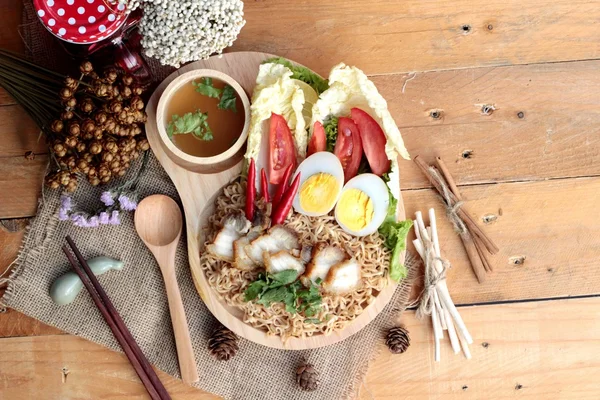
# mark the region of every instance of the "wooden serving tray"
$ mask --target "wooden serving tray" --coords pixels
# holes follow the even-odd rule
[[[274,348],[297,350],[316,348],[333,344],[345,339],[362,329],[381,312],[391,298],[397,285],[391,279],[388,285],[365,311],[344,329],[329,335],[316,335],[306,338],[292,338],[284,343],[279,336],[268,335],[265,331],[253,327],[243,322],[243,310],[229,306],[221,300],[208,284],[200,265],[200,253],[204,237],[203,228],[214,207],[214,201],[223,187],[240,174],[242,166],[241,161],[228,170],[213,174],[200,174],[189,171],[174,163],[166,154],[156,126],[156,111],[159,98],[168,84],[181,74],[196,69],[213,69],[226,73],[235,79],[251,98],[260,63],[273,55],[256,52],[238,52],[225,54],[189,64],[179,69],[163,81],[153,94],[147,106],[148,121],[146,125],[146,133],[152,150],[174,183],[183,203],[187,234],[189,263],[196,288],[202,299],[213,314],[222,324],[240,336],[257,343]],[[405,219],[404,204],[400,197],[398,216],[401,220]]]

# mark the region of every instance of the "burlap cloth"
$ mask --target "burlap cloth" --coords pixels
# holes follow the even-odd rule
[[[2,301],[8,306],[52,326],[120,352],[120,347],[87,293],[82,292],[71,305],[55,306],[48,294],[52,281],[70,268],[61,249],[67,235],[72,236],[86,258],[103,255],[125,261],[125,268],[121,271],[112,271],[101,276],[100,281],[149,361],[172,376],[180,377],[177,356],[163,281],[156,262],[135,232],[132,213],[122,218],[121,225],[96,228],[77,228],[70,223],[57,221],[60,193],[56,191],[44,191],[37,216],[31,223]],[[272,349],[241,339],[239,353],[228,362],[217,362],[207,351],[207,338],[218,323],[203,303],[195,289],[187,259],[186,238],[182,236],[176,257],[177,277],[188,321],[200,378],[196,386],[229,399],[260,400],[323,400],[355,397],[368,366],[389,327],[397,322],[397,317],[408,301],[411,281],[417,272],[414,262],[409,262],[409,277],[398,288],[391,302],[377,318],[358,333],[340,343],[324,348],[305,351],[287,351]],[[35,61],[50,65],[53,55],[47,51],[56,46],[34,17],[30,2],[26,2],[22,33]],[[180,201],[174,186],[155,158],[151,156],[148,168],[139,185],[141,198],[151,194],[162,193]],[[303,358],[314,364],[321,374],[321,384],[315,392],[301,392],[295,385],[295,368]],[[82,184],[75,194],[76,202],[87,209],[98,205],[101,189]],[[169,71],[156,71],[160,77]]]

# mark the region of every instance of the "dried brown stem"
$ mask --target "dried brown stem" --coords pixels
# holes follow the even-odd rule
[[[474,237],[479,237],[482,241],[488,251],[492,254],[496,254],[499,250],[497,246],[493,242],[477,224],[467,211],[465,211],[464,207],[460,207],[457,211],[458,216],[461,218],[468,227]],[[443,196],[443,191],[440,184],[433,177],[429,171],[429,166],[417,155],[413,160],[426,176],[431,184],[435,187],[438,192]],[[449,192],[449,199],[451,203],[449,206],[453,207],[458,201],[455,195]]]

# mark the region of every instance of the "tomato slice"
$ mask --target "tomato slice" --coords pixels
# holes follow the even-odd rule
[[[351,108],[351,117],[358,127],[363,145],[365,154],[370,167],[373,173],[380,176],[389,171],[391,163],[385,152],[385,146],[387,141],[384,132],[378,123],[366,112],[358,108]]]
[[[313,133],[310,140],[308,145],[307,156],[309,156],[314,153],[326,150],[326,133],[324,128],[320,121],[316,121],[314,125]]]
[[[363,151],[363,147],[358,127],[351,118],[341,117],[338,120],[338,135],[333,153],[340,159],[344,172],[345,183],[346,182],[357,174],[362,156]]]
[[[284,118],[280,115],[272,113],[270,121],[269,140],[269,182],[272,184],[278,184],[282,181],[284,173],[289,165],[295,166],[296,160],[296,155],[295,148],[291,132]]]

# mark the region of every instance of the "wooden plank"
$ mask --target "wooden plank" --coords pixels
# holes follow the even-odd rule
[[[15,104],[15,100],[1,87],[0,88],[0,106],[11,105]]]
[[[393,355],[382,346],[382,352],[371,365],[365,384],[361,389],[360,400],[377,399],[495,399],[597,399],[600,392],[600,381],[596,378],[600,372],[600,361],[597,356],[600,349],[598,338],[600,334],[600,299],[594,298],[466,308],[459,310],[474,340],[470,348],[473,359],[467,360],[461,355],[454,355],[447,337],[442,344],[441,362],[433,362],[433,334],[429,321],[418,321],[412,313],[405,313],[402,322],[407,325],[411,335],[411,347],[403,355]]]
[[[24,51],[24,45],[19,35],[18,29],[21,19],[23,4],[22,2],[16,2],[13,0],[0,0],[0,15],[2,15],[2,24],[0,24],[0,48],[4,48],[13,51],[21,53]],[[0,105],[14,104],[14,99],[12,99],[4,89],[0,88]]]
[[[35,319],[9,308],[6,312],[0,314],[0,337],[18,337],[31,336],[54,335],[59,335],[64,334],[61,330],[45,324]]]
[[[2,376],[0,387],[0,398],[9,399],[41,398],[48,399],[85,399],[89,398],[100,399],[147,399],[148,395],[133,369],[124,355],[109,350],[98,345],[70,335],[54,335],[25,338],[14,338],[0,339],[1,350],[0,355],[0,369]],[[216,395],[209,394],[187,385],[159,370],[158,375],[173,399],[196,399],[207,400],[218,399]]]
[[[41,192],[44,177],[48,160],[47,155],[38,155],[32,160],[26,160],[23,156],[15,157],[7,157],[0,159],[0,218],[16,218],[32,216],[36,213],[38,202],[38,198]]]
[[[398,124],[410,153],[414,156],[420,154],[432,164],[436,155],[441,155],[451,169],[456,180],[462,184],[596,175],[600,174],[600,102],[599,61],[474,69],[409,75],[377,76],[372,79],[388,102],[390,110]],[[425,178],[412,162],[401,164],[402,188],[427,187]],[[481,111],[485,104],[496,108],[486,115]],[[434,112],[439,112],[440,119],[431,118]]]
[[[442,252],[453,266],[447,273],[450,292],[456,304],[595,294],[600,293],[600,271],[598,257],[600,245],[600,214],[596,211],[600,198],[600,178],[580,178],[537,182],[469,186],[462,188],[466,208],[500,248],[500,252],[490,258],[495,270],[482,285],[478,283],[468,263],[468,259],[460,240],[447,218],[439,200],[432,190],[403,191],[407,217],[414,217],[414,211],[421,210],[426,216],[428,207],[435,206]],[[487,224],[482,223],[484,217],[491,222]]]
[[[2,24],[0,24],[0,47],[13,51],[22,53],[24,50],[24,44],[19,34],[18,27],[21,21],[23,6],[23,2],[16,2],[13,0],[0,0],[0,15],[2,15]]]
[[[231,51],[252,50],[278,54],[310,66],[325,74],[333,64],[341,61],[358,66],[371,74],[450,69],[471,67],[567,61],[598,58],[598,50],[600,43],[600,27],[596,22],[600,17],[600,11],[596,3],[583,0],[512,0],[484,3],[472,0],[446,0],[440,1],[398,0],[356,1],[334,0],[306,0],[300,4],[284,0],[276,0],[265,2],[246,2],[244,8],[246,23]]]
[[[43,154],[47,153],[47,146],[45,142],[45,137],[39,137],[40,130],[33,121],[20,106],[13,105],[11,106],[4,106],[0,107],[0,130],[2,137],[0,144],[0,157],[17,156],[23,156],[28,151],[32,151],[36,154]]]
[[[595,399],[600,391],[600,383],[596,377],[600,372],[600,362],[596,356],[600,350],[600,326],[597,322],[600,317],[600,298],[461,308],[460,311],[474,339],[471,349],[474,359],[467,361],[460,355],[454,355],[447,340],[442,345],[442,361],[437,364],[432,361],[433,340],[429,321],[418,321],[412,312],[405,313],[402,320],[411,334],[411,347],[403,355],[392,355],[381,345],[381,352],[370,367],[361,391],[360,399],[429,399],[452,398],[479,399],[483,398],[506,399],[517,396],[529,399]],[[144,389],[124,356],[82,339],[68,335],[0,339],[0,370],[3,374],[0,395],[6,398],[84,398],[107,399],[117,397],[131,399],[146,398]],[[159,376],[174,399],[213,399],[218,398],[187,386],[161,372]],[[62,381],[63,367],[69,371],[66,381]]]

